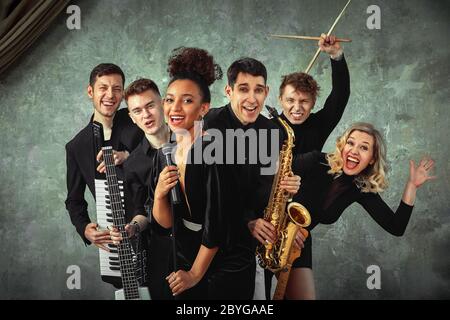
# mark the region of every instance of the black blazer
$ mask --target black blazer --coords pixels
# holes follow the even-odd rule
[[[92,116],[89,124],[76,135],[66,146],[67,176],[67,197],[65,204],[71,219],[72,223],[86,244],[91,244],[85,237],[84,232],[87,224],[91,222],[87,208],[88,206],[84,196],[86,184],[95,200],[95,182],[97,162],[95,158],[96,154],[92,125]],[[131,152],[139,143],[143,137],[143,133],[132,121],[128,115],[128,110],[122,109],[117,111],[113,121],[113,125],[111,137],[109,143],[114,150]],[[120,165],[118,175],[122,175]]]

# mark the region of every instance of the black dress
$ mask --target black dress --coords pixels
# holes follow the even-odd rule
[[[401,201],[395,213],[390,208],[383,200],[378,193],[362,192],[356,185],[354,181],[354,177],[343,174],[337,178],[327,173],[330,168],[325,158],[325,154],[315,151],[302,155],[298,163],[299,167],[295,169],[302,175],[302,183],[298,195],[296,199],[306,207],[311,214],[312,222],[308,229],[311,230],[319,223],[326,224],[331,224],[337,221],[344,211],[348,207],[355,202],[359,203],[380,226],[392,235],[399,236],[403,235],[409,221],[413,207]],[[300,257],[294,263],[293,267],[301,267],[312,268],[311,241],[306,241],[305,246]]]
[[[180,295],[180,299],[204,299],[220,297],[224,288],[217,285],[216,272],[223,267],[221,261],[226,251],[226,245],[228,218],[224,209],[224,201],[227,201],[226,185],[224,183],[224,174],[220,165],[207,163],[203,158],[194,156],[199,149],[202,150],[210,143],[197,138],[188,154],[184,180],[184,194],[177,183],[176,187],[180,189],[181,203],[173,206],[175,224],[177,269],[190,270],[195,260],[201,245],[211,248],[219,247],[219,250],[205,275],[197,285],[187,290]],[[166,165],[165,158],[160,149],[157,158],[156,169],[153,173],[153,185],[149,202],[153,204],[153,197],[159,175]],[[160,276],[165,277],[174,269],[170,265],[168,271]],[[152,224],[158,224],[153,218]],[[167,254],[172,255],[172,248]]]

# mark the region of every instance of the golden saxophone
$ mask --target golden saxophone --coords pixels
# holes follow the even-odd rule
[[[278,120],[285,130],[288,138],[283,142],[279,157],[279,167],[273,182],[270,198],[267,206],[264,211],[264,219],[272,224],[276,230],[276,239],[275,243],[258,244],[256,253],[261,267],[268,269],[275,273],[285,268],[289,261],[289,258],[296,234],[299,228],[306,227],[311,223],[311,218],[307,209],[302,205],[296,202],[290,202],[290,197],[289,193],[279,187],[281,180],[284,176],[292,174],[292,150],[294,146],[295,135],[292,129],[285,120],[281,119],[274,108],[266,106],[270,114]]]

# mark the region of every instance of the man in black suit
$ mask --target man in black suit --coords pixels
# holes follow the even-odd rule
[[[109,230],[97,230],[98,224],[91,221],[88,212],[88,206],[84,196],[85,190],[87,185],[95,199],[95,188],[94,181],[96,176],[105,170],[104,163],[99,163],[101,155],[95,147],[92,125],[93,121],[101,123],[103,127],[105,144],[113,146],[115,162],[119,169],[130,153],[138,144],[142,138],[142,132],[131,120],[126,109],[118,110],[123,97],[125,78],[123,71],[115,64],[99,64],[92,70],[87,91],[89,98],[93,101],[94,111],[88,125],[77,134],[66,146],[67,172],[67,185],[68,193],[65,203],[72,222],[86,245],[92,243],[98,247],[108,251],[107,244],[112,243]]]
[[[205,118],[205,128],[209,130],[214,129],[222,133],[225,158],[228,183],[232,188],[226,190],[228,197],[234,201],[225,202],[225,210],[230,216],[230,228],[234,231],[229,240],[229,249],[227,260],[223,260],[222,265],[228,270],[219,275],[222,279],[215,279],[215,283],[221,283],[221,292],[234,293],[234,299],[251,300],[254,294],[256,265],[255,256],[256,240],[262,243],[275,242],[275,227],[269,222],[264,220],[262,216],[269,199],[281,143],[278,124],[260,114],[264,106],[269,90],[267,83],[267,70],[263,63],[253,58],[246,57],[234,61],[228,69],[227,74],[228,81],[225,91],[229,102],[226,106],[210,109]],[[298,191],[300,184],[300,176],[282,176],[281,188],[292,194]],[[302,246],[303,236],[298,234],[297,245]]]

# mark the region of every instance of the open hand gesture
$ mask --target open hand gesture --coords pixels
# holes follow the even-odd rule
[[[431,171],[434,166],[434,162],[432,159],[424,157],[420,162],[416,168],[414,160],[410,160],[410,175],[409,182],[413,184],[416,188],[418,188],[427,181],[431,180],[436,178],[436,176],[432,176],[430,175]]]

